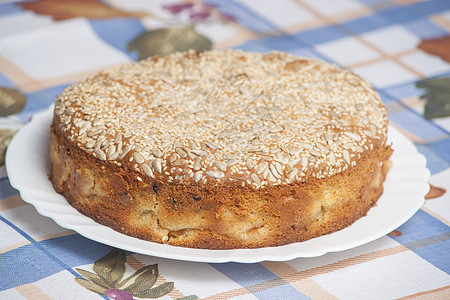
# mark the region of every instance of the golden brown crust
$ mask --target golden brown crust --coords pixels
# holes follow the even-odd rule
[[[177,53],[167,57],[155,57],[139,63],[106,70],[70,87],[57,99],[49,144],[52,181],[56,191],[63,194],[72,206],[98,222],[126,234],[151,241],[186,247],[216,249],[268,247],[303,241],[345,228],[367,213],[381,195],[392,149],[385,144],[387,135],[387,114],[379,97],[366,81],[354,74],[318,60],[302,58],[278,52],[259,54],[231,50],[223,51]]]
[[[216,249],[265,247],[282,245],[306,240],[345,228],[364,215],[376,202],[383,190],[382,184],[387,173],[388,159],[392,151],[389,147],[380,147],[367,156],[362,158],[356,167],[324,180],[313,178],[307,183],[296,183],[280,186],[273,186],[262,189],[243,188],[233,189],[217,186],[199,186],[164,183],[148,177],[136,181],[136,171],[126,170],[108,162],[98,160],[77,148],[53,127],[50,140],[50,148],[52,167],[51,177],[56,190],[64,195],[69,202],[82,213],[105,225],[125,234],[151,241],[186,247]]]

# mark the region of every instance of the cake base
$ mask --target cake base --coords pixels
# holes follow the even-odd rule
[[[258,189],[252,187],[230,186],[205,186],[164,183],[108,161],[99,160],[77,147],[52,126],[49,145],[51,168],[50,177],[57,192],[62,193],[70,204],[83,214],[102,224],[127,235],[154,242],[193,248],[218,249],[253,248],[275,246],[304,241],[345,228],[366,214],[383,192],[383,183],[390,164],[388,160],[392,152],[390,146],[382,146],[367,152],[358,161],[358,165],[324,179],[310,178],[304,182],[270,186]]]

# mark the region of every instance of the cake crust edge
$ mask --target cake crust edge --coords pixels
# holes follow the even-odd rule
[[[389,159],[393,150],[389,145],[381,145],[368,152],[359,160],[358,164],[340,173],[321,180],[314,178],[307,182],[297,182],[280,186],[270,186],[263,189],[256,189],[249,186],[240,188],[211,185],[198,186],[163,182],[149,177],[145,177],[133,170],[127,170],[110,162],[99,160],[78,148],[58,130],[54,119],[51,128],[49,147],[51,167],[50,178],[56,191],[64,195],[68,202],[81,213],[101,224],[127,235],[154,242],[192,248],[219,249],[271,247],[304,241],[340,230],[349,226],[362,217],[374,206],[383,192],[383,183],[391,163]]]

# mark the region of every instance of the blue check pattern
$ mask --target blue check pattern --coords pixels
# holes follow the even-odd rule
[[[204,25],[204,34],[213,40],[215,48],[235,48],[262,53],[273,50],[285,51],[296,55],[319,58],[351,69],[373,83],[387,108],[391,124],[404,133],[427,159],[433,193],[419,211],[394,233],[357,248],[313,258],[300,258],[285,262],[264,262],[252,264],[229,263],[213,264],[178,261],[126,252],[128,269],[151,264],[159,264],[160,280],[175,282],[175,289],[161,299],[178,299],[192,294],[202,299],[304,299],[417,298],[450,299],[450,153],[450,116],[428,120],[423,117],[424,101],[419,98],[426,92],[416,87],[416,82],[428,78],[450,77],[450,64],[441,57],[418,48],[419,42],[448,36],[450,29],[450,2],[446,0],[411,1],[405,0],[378,0],[308,1],[294,0],[272,1],[230,0],[226,1],[206,0],[206,4],[216,7],[221,13],[233,16],[233,24],[216,22],[209,27]],[[0,299],[94,299],[107,297],[85,289],[73,280],[82,276],[74,268],[91,269],[95,261],[108,253],[111,247],[85,238],[74,232],[60,227],[51,220],[38,214],[30,204],[25,203],[11,186],[4,165],[0,170]],[[10,30],[0,29],[0,86],[18,89],[29,99],[24,109],[16,115],[0,118],[0,128],[19,128],[28,122],[34,114],[47,108],[64,89],[82,75],[69,72],[58,78],[30,75],[33,66],[15,51],[13,42],[36,30],[35,40],[44,39],[57,23],[48,16],[25,10],[14,1],[0,3],[0,26]],[[98,46],[117,54],[125,61],[137,60],[137,52],[127,51],[127,44],[134,37],[151,28],[163,27],[168,16],[161,13],[162,1],[143,2],[114,0],[104,2],[107,6],[128,10],[144,10],[160,16],[158,21],[148,18],[116,18],[102,19],[80,18],[88,27]],[[29,47],[30,55],[40,55],[39,50],[25,40],[22,45]],[[43,55],[44,64],[51,65],[53,60]],[[337,51],[339,45],[349,45],[346,51]],[[26,27],[23,22],[44,25]],[[86,65],[86,73],[98,67]],[[227,36],[220,32],[233,32]]]

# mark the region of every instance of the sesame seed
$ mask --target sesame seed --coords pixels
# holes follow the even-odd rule
[[[350,164],[350,155],[348,151],[349,150],[344,150],[343,152],[343,156],[346,163],[349,164]]]
[[[122,141],[122,137],[123,137],[122,133],[118,132],[120,133],[117,133],[114,139],[114,142],[117,143],[121,142]]]
[[[365,150],[360,146],[356,145],[353,147],[352,146],[352,150],[359,153],[361,153]]]
[[[303,167],[304,165],[304,167],[308,165],[309,161],[307,156],[302,156],[301,159],[301,163]]]
[[[343,143],[343,148],[347,150],[353,147],[355,145],[351,142],[349,142],[344,144]]]
[[[259,185],[257,186],[261,185],[261,181],[259,177],[255,174],[252,174],[251,176],[251,180],[257,185]]]
[[[114,144],[110,145],[107,149],[106,153],[107,157],[109,157],[111,161],[111,158],[110,158],[112,155],[113,154],[116,152],[116,148]]]
[[[311,154],[314,156],[318,157],[322,156],[322,153],[315,149],[310,149],[309,152]]]
[[[179,158],[175,160],[172,164],[172,165],[176,166],[180,166],[185,164],[186,160],[182,158]]]
[[[178,153],[181,157],[185,158],[187,156],[187,152],[181,148],[177,148],[175,149],[176,153]]]
[[[104,152],[100,149],[98,149],[94,152],[98,158],[102,160],[106,160],[106,156],[105,152]]]
[[[361,136],[355,133],[351,132],[344,132],[344,134],[353,139],[359,142],[362,139]]]
[[[379,138],[377,136],[377,135],[372,132],[373,131],[367,130],[362,131],[369,137],[375,139]]]
[[[216,179],[220,179],[224,177],[224,173],[220,171],[207,171],[206,174],[207,175],[211,177]]]
[[[207,152],[202,150],[193,149],[192,151],[191,149],[191,152],[199,156],[206,156],[207,154]]]
[[[219,160],[215,161],[215,166],[220,170],[224,172],[226,172],[227,168],[227,164],[221,161],[217,161]]]
[[[238,162],[237,159],[231,158],[233,159],[231,159],[227,161],[226,166],[227,168],[232,166],[234,165]]]
[[[254,168],[256,164],[255,163],[252,159],[248,158],[250,159],[247,159],[245,163],[246,163],[247,168],[250,169]]]
[[[327,147],[321,143],[316,143],[316,147],[320,150],[320,152],[324,153],[325,155],[329,153],[330,150],[327,148],[329,147]]]
[[[118,159],[120,154],[120,150],[117,150],[117,151],[111,154],[108,158],[108,159],[112,161]]]
[[[194,161],[193,169],[196,171],[201,169],[201,160],[200,158],[196,158]]]
[[[334,166],[336,164],[336,160],[335,155],[333,152],[330,152],[329,155],[329,162],[331,166]]]
[[[88,130],[88,136],[91,137],[97,135],[103,130],[103,126],[97,126],[99,127],[90,128],[92,129]]]
[[[158,148],[156,147],[152,149],[152,153],[155,157],[160,158],[163,156],[163,152]]]
[[[157,158],[152,161],[152,167],[156,172],[161,173],[162,173],[162,160],[161,158]]]
[[[202,178],[203,176],[202,172],[198,171],[199,172],[195,172],[194,175],[194,180],[195,182],[199,182]]]
[[[178,158],[177,154],[172,154],[169,158],[169,162],[172,163],[174,163]]]
[[[144,162],[144,157],[138,152],[134,152],[133,157],[136,162],[137,163],[139,164]]]
[[[278,162],[275,162],[274,165],[277,172],[280,176],[283,175],[282,165]]]
[[[127,145],[120,155],[119,154],[119,159],[122,159],[129,153],[132,148],[132,146],[131,145]]]
[[[141,167],[146,175],[152,178],[154,178],[154,175],[152,169],[146,164],[142,164]]]
[[[193,140],[192,139],[188,141],[189,146],[191,149],[195,149],[197,147],[197,143]]]
[[[85,145],[86,148],[90,149],[94,147],[96,141],[91,139],[91,140],[88,141]]]
[[[281,178],[281,176],[274,164],[270,164],[269,167],[271,174],[276,178]]]
[[[298,169],[297,168],[293,168],[293,169],[288,175],[288,180],[292,182],[295,178],[298,173]]]

